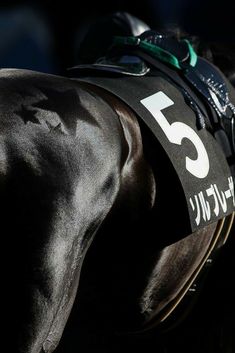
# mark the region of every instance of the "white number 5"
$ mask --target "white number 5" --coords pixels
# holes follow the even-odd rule
[[[166,94],[160,91],[140,101],[147,109],[153,116],[165,134],[168,140],[173,143],[181,146],[183,138],[186,138],[192,142],[196,150],[198,155],[196,160],[193,160],[186,156],[186,169],[193,175],[198,178],[205,178],[209,171],[209,160],[207,152],[204,145],[202,141],[195,131],[191,127],[186,124],[182,122],[175,122],[171,124],[169,123],[164,115],[161,111],[166,108],[174,104],[174,103]]]

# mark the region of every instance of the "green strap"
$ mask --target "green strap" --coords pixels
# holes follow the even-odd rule
[[[190,58],[189,63],[190,66],[195,67],[197,62],[197,55],[189,41],[185,39],[185,40],[182,41],[186,42],[187,46],[188,46],[189,54]]]
[[[114,43],[118,45],[123,45],[134,46],[138,47],[142,49],[153,56],[179,69],[183,68],[178,58],[169,52],[154,44],[152,44],[144,40],[140,40],[140,38],[136,37],[123,37],[118,36],[114,37]],[[188,40],[183,40],[187,45],[188,46],[189,56],[189,65],[193,67],[196,65],[197,61],[197,55]]]

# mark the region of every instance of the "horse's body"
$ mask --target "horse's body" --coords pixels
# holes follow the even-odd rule
[[[15,352],[40,352],[43,346],[46,352],[52,351],[62,332],[76,293],[80,269],[85,253],[97,230],[115,203],[119,203],[123,193],[127,202],[136,204],[133,210],[130,206],[126,208],[135,218],[140,210],[150,207],[154,193],[154,181],[142,154],[138,126],[135,120],[131,121],[128,115],[118,118],[114,111],[100,98],[71,80],[29,72],[13,70],[1,70],[1,183],[3,226],[4,232],[3,236],[4,248],[11,248],[12,253],[6,275],[7,289],[4,293],[4,302],[8,302],[10,312],[6,313],[6,331],[11,330],[13,339]],[[20,329],[20,343],[16,339]],[[105,115],[101,110],[106,108]]]
[[[7,266],[2,263],[2,280],[4,287],[2,303],[8,307],[1,320],[5,322],[2,334],[11,333],[11,339],[5,352],[9,351],[28,353],[53,352],[59,342],[76,296],[82,264],[87,251],[96,234],[95,243],[99,251],[92,249],[89,256],[94,260],[86,265],[91,274],[84,282],[88,289],[90,282],[94,287],[87,291],[101,304],[97,315],[103,314],[100,327],[111,330],[137,330],[157,317],[158,322],[169,314],[186,291],[214,248],[223,242],[225,235],[221,236],[222,221],[215,222],[188,236],[169,234],[162,236],[160,228],[172,217],[180,217],[180,212],[173,214],[173,207],[165,215],[166,207],[160,208],[164,199],[161,189],[165,173],[161,152],[154,149],[155,143],[150,132],[139,121],[135,115],[126,105],[104,90],[78,81],[24,70],[0,70],[1,98],[1,208],[2,248],[8,252]],[[89,305],[89,299],[86,292],[81,294],[84,304]],[[174,180],[168,187],[174,189]]]

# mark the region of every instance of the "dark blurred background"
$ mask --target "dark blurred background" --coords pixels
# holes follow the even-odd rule
[[[195,1],[179,0],[147,0],[131,2],[127,0],[97,1],[56,1],[48,0],[22,1],[1,1],[0,6],[0,67],[19,67],[59,74],[64,74],[66,68],[76,64],[79,45],[89,26],[99,18],[115,11],[126,11],[148,23],[150,27],[155,29],[169,24],[176,23],[189,33],[199,35],[203,38],[214,41],[234,42],[235,34],[234,18],[235,2],[231,3],[227,0],[220,2],[215,2],[211,0],[199,0]]]

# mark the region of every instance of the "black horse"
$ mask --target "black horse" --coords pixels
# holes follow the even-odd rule
[[[161,326],[176,308],[193,284],[204,265],[209,262],[212,254],[225,243],[233,221],[233,215],[226,214],[194,231],[185,230],[185,201],[171,162],[166,157],[166,153],[153,134],[128,105],[106,90],[83,80],[61,77],[24,70],[5,69],[0,71],[1,99],[1,200],[2,256],[1,273],[3,286],[2,293],[2,342],[11,336],[4,351],[30,353],[53,352],[59,343],[76,297],[81,315],[80,324],[81,331],[89,328],[91,332],[105,332],[104,338],[116,332],[118,338],[130,332],[146,331],[156,324]],[[227,80],[230,101],[235,103],[235,92]],[[176,109],[179,115],[184,105],[184,101],[181,97]],[[172,195],[171,202],[166,199],[166,187],[168,195]],[[192,109],[190,114],[197,115]]]

